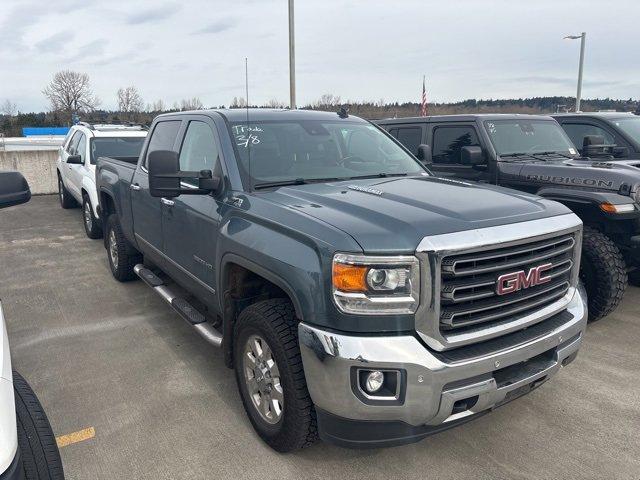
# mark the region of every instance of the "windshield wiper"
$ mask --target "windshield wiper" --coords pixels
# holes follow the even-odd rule
[[[551,155],[555,155],[563,157],[568,159],[572,159],[574,158],[570,156],[556,151],[546,151],[544,152],[539,152],[535,154],[538,155],[546,156]]]
[[[380,173],[367,175],[350,177],[348,178],[349,180],[358,179],[379,178],[395,177],[406,176],[409,174],[405,173],[388,173],[382,172]]]
[[[279,181],[258,183],[253,186],[255,190],[267,188],[283,186],[302,185],[309,182],[303,178],[294,179]]]
[[[279,181],[258,183],[254,185],[254,190],[276,187],[284,186],[301,185],[315,183],[319,183],[335,181],[343,181],[350,180],[352,177],[326,177],[324,178],[301,178]]]

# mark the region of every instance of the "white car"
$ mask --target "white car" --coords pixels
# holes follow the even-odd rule
[[[55,438],[48,419],[40,403],[26,381],[17,373],[12,370],[6,326],[1,303],[0,304],[0,480],[64,480],[63,469]],[[17,172],[0,172],[0,209],[27,202],[31,196],[29,187],[23,176]]]
[[[96,161],[101,155],[128,161],[137,160],[147,134],[146,126],[134,125],[90,124],[81,122],[70,129],[59,152],[57,166],[59,197],[62,208],[68,209],[82,204],[85,231],[88,237],[93,239],[102,238],[102,228],[98,212],[98,198],[95,182],[95,167]]]

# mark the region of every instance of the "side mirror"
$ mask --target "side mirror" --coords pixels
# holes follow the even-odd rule
[[[428,165],[432,164],[432,151],[430,146],[425,144],[418,145],[417,157],[423,164]]]
[[[583,140],[582,157],[611,157],[614,153],[614,149],[617,145],[607,145],[603,136],[599,135],[586,135]]]
[[[164,150],[159,150],[150,153],[148,159],[149,189],[152,197],[158,197],[173,198],[182,195],[201,195],[218,192],[221,182],[220,177],[214,177],[211,170],[193,171],[181,171],[179,164],[179,156],[176,152]],[[199,187],[183,186],[182,180],[195,180]]]
[[[471,166],[480,165],[485,163],[483,152],[481,147],[477,146],[465,146],[461,148],[461,164]]]
[[[613,148],[613,154],[615,158],[625,158],[629,157],[630,151],[628,147],[623,146],[621,147],[617,146]]]
[[[72,164],[81,165],[84,163],[81,156],[79,155],[69,155],[71,156],[67,157],[66,163],[68,164]]]
[[[29,186],[26,180],[20,172],[0,172],[0,208],[4,208],[28,202],[31,198],[31,194]]]

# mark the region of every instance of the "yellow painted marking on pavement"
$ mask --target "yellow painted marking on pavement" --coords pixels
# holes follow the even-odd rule
[[[73,444],[88,440],[95,437],[95,429],[92,427],[90,427],[85,429],[65,435],[60,436],[56,438],[57,446],[60,448]]]

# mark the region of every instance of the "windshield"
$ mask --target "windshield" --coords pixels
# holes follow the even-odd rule
[[[241,166],[253,185],[286,182],[300,182],[327,179],[347,179],[368,176],[427,174],[421,164],[390,138],[371,124],[341,120],[315,121],[236,122],[231,124],[231,131],[239,153]]]
[[[636,116],[631,116],[628,118],[622,118],[613,120],[612,123],[634,140],[636,142],[640,144],[640,117]]]
[[[573,155],[577,153],[572,143],[561,127],[555,121],[549,120],[493,120],[485,122],[485,126],[494,147],[498,155],[505,156],[517,154],[532,154],[548,152],[553,152]]]
[[[97,159],[102,156],[113,157],[138,157],[144,143],[145,137],[96,137],[91,139],[90,147],[91,159],[90,157],[91,164],[95,164]]]

